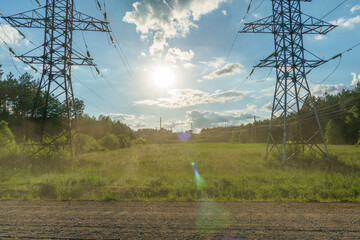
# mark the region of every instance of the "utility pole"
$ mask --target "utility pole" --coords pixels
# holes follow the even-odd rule
[[[22,55],[15,56],[20,60],[29,65],[42,65],[42,73],[32,111],[26,125],[24,146],[23,151],[27,152],[26,148],[37,146],[36,153],[41,151],[47,147],[63,147],[70,151],[72,158],[77,151],[75,150],[80,144],[77,121],[78,116],[77,111],[77,105],[72,84],[72,66],[95,66],[89,54],[86,56],[73,49],[73,31],[89,31],[110,32],[108,22],[102,21],[82,13],[74,10],[74,0],[46,0],[46,4],[42,7],[32,10],[2,18],[13,27],[18,28],[44,29],[44,41],[42,45]],[[49,124],[49,119],[60,118],[60,122],[56,123]],[[34,130],[36,125],[41,125],[37,134],[29,130]],[[55,108],[58,112],[53,112]],[[54,127],[56,130],[54,134]]]
[[[160,131],[162,128],[162,118],[160,116]]]
[[[303,43],[303,34],[318,34],[325,35],[336,27],[319,19],[304,14],[301,10],[301,2],[311,2],[311,0],[272,0],[272,15],[251,23],[246,23],[240,33],[269,33],[274,35],[275,52],[259,63],[256,67],[260,68],[269,67],[276,69],[276,84],[267,144],[266,157],[275,150],[284,161],[293,155],[288,156],[286,151],[289,144],[296,142],[302,146],[298,149],[304,151],[305,145],[318,153],[325,156],[330,159],[329,154],[319,119],[310,90],[307,78],[307,73],[306,69],[312,69],[324,63],[323,59],[315,60],[309,60],[305,58]],[[302,123],[304,119],[300,111],[304,104],[310,105],[310,109],[315,116],[315,120],[312,124],[317,126],[318,131],[311,136],[303,136]],[[290,114],[297,114],[297,132],[291,135],[288,129],[288,118]],[[312,140],[319,132],[324,146],[325,152]],[[282,149],[279,143],[282,140],[275,136],[277,126],[282,126],[283,130]]]

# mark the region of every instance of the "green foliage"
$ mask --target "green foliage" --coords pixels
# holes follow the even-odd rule
[[[179,141],[176,134],[169,130],[163,129],[158,130],[156,129],[139,129],[136,133],[136,137],[138,138],[142,138],[146,139],[149,143],[155,144],[172,143],[179,142]]]
[[[240,132],[238,131],[232,131],[232,135],[230,139],[230,142],[233,143],[239,143],[240,141]]]
[[[80,134],[82,148],[82,152],[85,153],[95,152],[100,150],[101,148],[101,146],[96,139],[90,136],[84,134]]]
[[[327,124],[326,126],[325,135],[326,142],[329,144],[343,144],[343,131],[339,125],[332,120],[330,120]]]
[[[132,142],[136,145],[144,145],[149,144],[148,140],[144,138],[141,137],[136,139]]]
[[[18,148],[15,141],[14,136],[8,126],[7,122],[3,121],[0,121],[0,162],[5,163],[3,162],[8,162],[12,159],[16,157],[18,157]]]
[[[79,123],[80,133],[88,135],[96,139],[100,139],[104,137],[107,133],[111,133],[117,136],[121,134],[126,135],[130,140],[135,139],[135,137],[134,133],[129,127],[122,123],[118,121],[114,121],[108,116],[102,116],[101,114],[97,120],[95,117],[89,117],[88,115],[84,115],[79,119]]]
[[[120,144],[119,140],[115,135],[111,133],[107,133],[100,141],[101,146],[109,150],[114,150],[120,148],[121,145]]]
[[[131,141],[130,137],[129,137],[124,134],[119,134],[118,137],[119,142],[120,146],[120,148],[126,148],[131,146]]]

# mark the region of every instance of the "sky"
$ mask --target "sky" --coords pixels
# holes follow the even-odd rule
[[[112,31],[112,35],[118,42],[117,48],[110,42],[108,34],[99,32],[84,32],[84,38],[81,32],[74,32],[74,48],[85,54],[87,46],[102,75],[97,75],[96,70],[83,66],[73,68],[73,84],[75,95],[86,103],[85,112],[91,116],[105,115],[125,123],[135,130],[142,128],[159,128],[159,121],[162,117],[162,127],[176,131],[190,130],[191,123],[196,132],[203,128],[238,125],[252,122],[255,114],[258,120],[270,118],[270,106],[273,98],[275,83],[275,71],[270,69],[257,69],[250,78],[245,79],[255,65],[274,51],[273,35],[269,34],[237,34],[244,22],[251,22],[271,15],[271,0],[253,0],[249,14],[245,15],[250,0],[106,0],[106,9],[103,0],[98,0],[106,11]],[[360,42],[360,0],[348,0],[334,11],[330,12],[343,1],[335,0],[320,1],[302,2],[302,11],[307,14],[319,18],[331,23],[339,26],[325,36],[309,35],[304,36],[304,45],[307,50],[324,59],[328,59],[350,48]],[[308,76],[313,96],[320,96],[326,92],[336,94],[345,89],[352,89],[360,79],[360,46],[338,58],[312,71]],[[21,29],[26,39],[1,19],[0,37],[18,54],[22,54],[41,44],[43,39],[43,30]],[[11,72],[16,76],[28,72],[38,79],[40,75],[10,55],[7,46],[0,40],[0,62],[5,73]],[[0,11],[4,17],[38,7],[36,0],[16,0],[10,1],[0,0]],[[105,19],[98,8],[96,0],[75,0],[75,9],[101,20]],[[307,59],[312,59],[312,55],[306,54]],[[46,0],[38,0],[44,4]]]

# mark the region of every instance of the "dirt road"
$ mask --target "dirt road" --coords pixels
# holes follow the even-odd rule
[[[218,202],[80,202],[54,202],[0,201],[0,239],[256,239],[360,239],[360,204],[350,203],[308,203]]]

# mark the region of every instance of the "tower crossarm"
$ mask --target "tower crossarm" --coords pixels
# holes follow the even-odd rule
[[[3,19],[13,27],[20,28],[43,28],[45,27],[45,23],[46,21],[50,21],[50,19],[46,19],[43,13],[45,8],[46,7],[42,7],[40,8],[39,8],[21,13],[16,14],[9,16],[2,16],[1,14],[1,18]]]
[[[273,21],[273,15],[266,17],[258,20],[251,23],[246,23],[245,22],[244,27],[239,33],[273,33],[274,22]]]
[[[325,35],[336,27],[336,25],[331,24],[319,19],[310,16],[306,14],[301,14],[305,17],[302,23],[298,22],[298,27],[302,29],[302,34],[318,34]],[[274,22],[273,16],[269,16],[250,23],[245,23],[243,29],[238,33],[268,33],[277,34],[276,30],[276,26],[280,24]],[[284,28],[285,33],[291,34],[292,29]]]
[[[264,59],[260,61],[257,65],[254,66],[254,68],[263,68],[267,67],[274,68],[278,68],[278,67],[283,65],[283,63],[276,59],[276,58],[275,54],[273,57]],[[326,61],[321,59],[319,60],[305,60],[304,65],[307,68],[316,68],[327,62]],[[291,69],[291,66],[288,68]]]
[[[73,26],[74,30],[89,31],[91,31],[110,32],[109,26],[109,22],[100,20],[80,12],[74,10],[73,19]]]
[[[1,16],[2,20],[3,19],[13,27],[20,28],[45,28],[46,23],[51,21],[43,15],[44,6],[33,10],[13,15],[9,16]],[[89,31],[110,32],[109,26],[109,22],[100,20],[80,12],[74,10],[72,22],[72,30]],[[63,30],[61,25],[56,27],[59,30]]]
[[[307,17],[303,19],[303,23],[301,24],[303,28],[303,30],[302,28],[303,34],[317,34],[324,35],[336,28],[337,26],[326,22],[322,20],[316,18],[303,13],[303,17]]]

